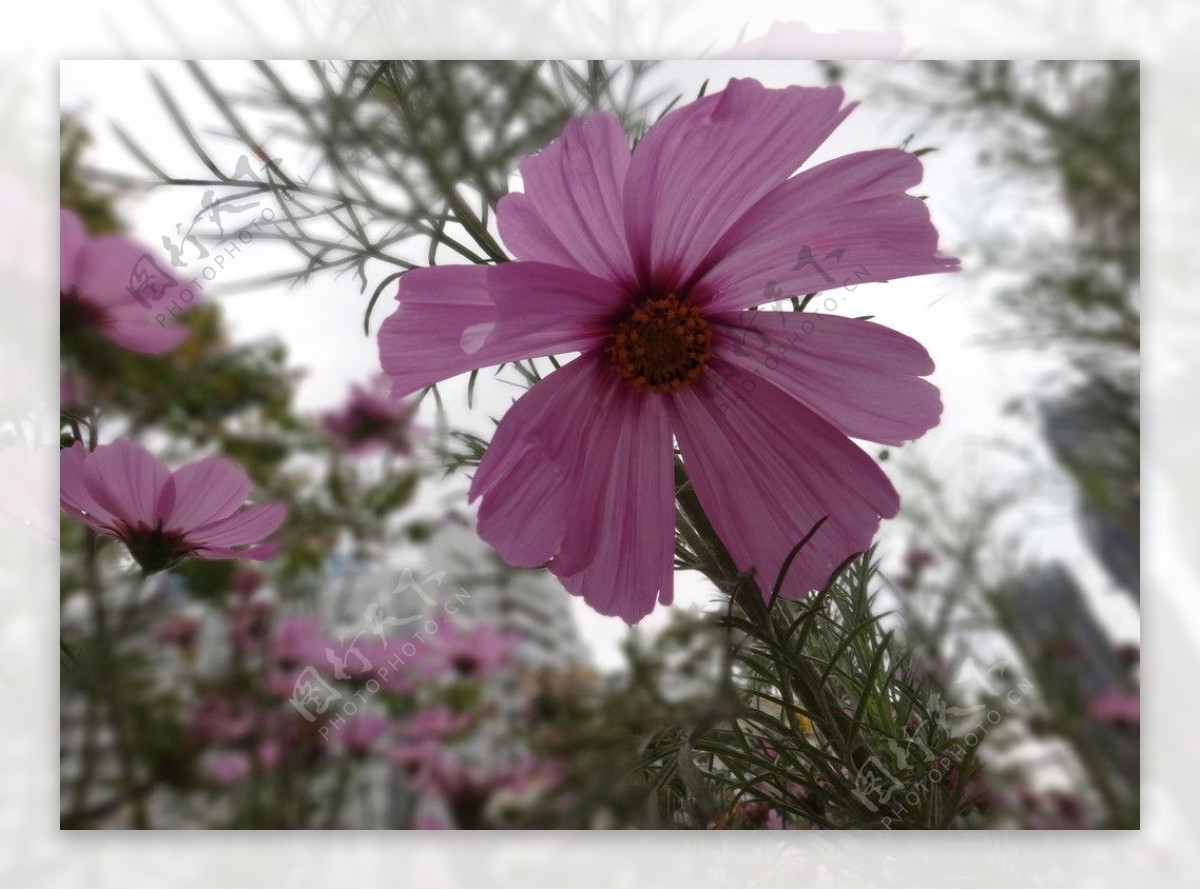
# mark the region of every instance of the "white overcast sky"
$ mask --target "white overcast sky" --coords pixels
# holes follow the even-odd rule
[[[945,409],[941,426],[905,450],[936,466],[953,490],[963,491],[1027,481],[1028,469],[1003,458],[993,442],[1001,437],[1032,451],[1039,466],[1061,480],[1029,421],[1005,413],[1006,404],[1038,393],[1061,367],[1055,355],[981,348],[978,340],[996,325],[995,278],[972,271],[983,240],[1019,227],[1063,225],[1052,204],[1022,181],[1005,178],[978,166],[979,143],[967,134],[926,128],[927,116],[883,97],[877,88],[880,76],[904,76],[903,63],[849,63],[848,94],[863,102],[813,159],[814,163],[856,150],[897,145],[913,133],[912,147],[935,145],[939,150],[926,156],[926,177],[918,192],[926,195],[946,252],[962,257],[967,271],[957,276],[929,276],[838,292],[839,314],[866,315],[923,341],[934,357]],[[326,276],[294,288],[281,285],[222,297],[218,296],[235,341],[278,335],[287,345],[292,362],[307,371],[297,394],[301,409],[320,410],[340,402],[350,382],[361,381],[379,368],[375,342],[362,334],[362,315],[366,300],[352,279]],[[219,117],[178,62],[67,61],[61,67],[62,107],[82,114],[94,137],[92,163],[108,169],[137,172],[138,164],[111,134],[107,121],[115,121],[136,138],[163,167],[179,176],[204,170],[175,131],[149,85],[148,68],[164,77],[197,130],[221,129]],[[1103,617],[1124,640],[1137,638],[1138,617],[1123,594],[1115,590],[1081,542],[1066,484],[1051,485],[1022,515],[1024,552],[1030,556],[1060,556],[1076,569]],[[732,76],[755,76],[769,86],[820,82],[810,62],[705,61],[664,62],[650,84],[691,97],[707,78],[713,92]],[[163,189],[125,202],[120,209],[133,235],[153,246],[199,212],[202,189]],[[510,385],[481,375],[474,412],[466,411],[464,379],[445,388],[453,424],[484,433],[515,392]],[[227,262],[213,285],[277,270],[296,261],[290,252],[256,241]],[[615,665],[624,623],[599,616],[575,601],[575,610],[585,638],[601,665]],[[218,62],[205,65],[218,84],[242,91],[258,77],[247,62]],[[712,592],[701,579],[678,577],[677,602],[687,607],[711,601]],[[448,493],[466,492],[461,478],[442,488],[428,484],[423,495],[430,511],[440,509]],[[884,556],[898,554],[904,542],[884,525]],[[213,153],[231,164],[245,150],[231,143]],[[372,331],[391,309],[390,295],[377,306]],[[306,174],[312,159],[284,157],[284,162]],[[661,608],[648,621],[653,628],[666,618]],[[905,479],[894,478],[904,496]]]

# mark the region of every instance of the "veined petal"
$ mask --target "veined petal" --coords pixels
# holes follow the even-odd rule
[[[132,526],[142,525],[153,529],[174,507],[174,486],[170,470],[144,447],[128,439],[120,439],[89,454],[83,468],[86,490],[96,503],[115,517]]]
[[[60,504],[64,510],[74,517],[81,520],[94,530],[99,531],[115,530],[114,516],[98,504],[88,491],[86,485],[84,467],[90,455],[83,443],[77,441],[71,447],[60,450]]]
[[[175,505],[169,516],[165,518],[164,527],[169,530],[187,531],[231,515],[247,498],[252,483],[244,470],[232,461],[222,457],[209,457],[185,465],[173,474],[176,494]]]
[[[253,506],[227,517],[215,520],[188,532],[186,537],[189,544],[199,548],[235,547],[259,542],[276,531],[286,518],[288,511],[286,505],[280,501]]]
[[[270,558],[278,551],[278,545],[274,543],[264,543],[246,547],[204,545],[196,547],[193,551],[194,555],[200,558],[212,560],[246,559],[262,561]]]
[[[714,311],[743,309],[783,297],[928,273],[956,271],[959,260],[937,254],[937,234],[924,201],[904,191],[921,181],[922,169],[919,158],[896,148],[851,154],[814,167],[778,186],[744,214],[721,238],[704,261],[691,291]]]
[[[767,380],[825,419],[847,436],[893,445],[916,439],[938,423],[942,407],[937,387],[922,378],[935,368],[926,348],[912,338],[880,325],[856,319],[807,312],[745,311],[708,317],[714,331],[714,347],[724,359],[743,373]],[[741,381],[732,381],[735,392]]]
[[[734,80],[723,91],[704,97],[668,114],[652,127],[634,149],[624,187],[625,225],[634,264],[642,284],[666,292],[681,288],[719,238],[748,209],[797,170],[826,139],[854,106],[842,108],[843,94],[841,87],[767,89],[755,80]]]
[[[896,515],[900,499],[884,473],[868,455],[816,414],[765,380],[743,377],[750,385],[737,384],[737,371],[719,358],[709,363],[713,373],[701,382],[672,396],[673,426],[689,476],[705,512],[741,571],[753,572],[765,596],[771,589],[786,557],[821,518],[828,517],[811,541],[797,555],[785,580],[782,594],[796,599],[825,584],[833,570],[849,556],[869,548],[881,518]]]
[[[613,283],[581,271],[539,262],[518,262],[489,266],[439,266],[412,270],[403,276],[398,294],[399,308],[385,321],[378,335],[382,367],[393,382],[392,397],[398,398],[467,371],[511,361],[552,354],[586,350],[608,337],[611,318],[625,306],[626,294]]]
[[[137,305],[136,298],[130,290],[136,279],[135,271],[144,260],[153,261],[156,270],[170,279],[172,287],[183,288],[183,283],[163,266],[146,247],[119,235],[102,235],[91,239],[79,253],[76,266],[76,288],[81,297],[97,305],[115,308],[127,303]],[[152,310],[142,308],[148,317],[152,318]]]
[[[497,226],[505,244],[519,260],[544,262],[581,270],[626,286],[633,281],[633,269],[625,237],[622,210],[623,185],[630,158],[629,142],[617,118],[609,113],[598,113],[585,122],[570,120],[559,137],[538,153],[520,163],[524,192],[507,194],[497,205]]]
[[[149,354],[161,354],[174,350],[190,333],[186,327],[175,324],[159,324],[154,313],[136,303],[131,302],[113,307],[107,310],[102,328],[104,335],[115,344],[131,351]]]
[[[648,614],[658,602],[670,603],[673,589],[674,503],[671,433],[662,396],[634,394],[597,353],[580,357],[533,386],[504,417],[472,483],[471,498],[482,497],[478,533],[509,562],[526,567],[546,563],[569,590],[602,614],[619,616],[631,624]]]

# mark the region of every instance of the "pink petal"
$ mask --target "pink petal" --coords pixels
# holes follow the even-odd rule
[[[110,444],[98,447],[87,459],[83,468],[86,490],[98,505],[129,525],[153,528],[172,510],[174,501],[174,487],[169,469],[144,447],[128,439],[120,439]]]
[[[560,137],[520,164],[524,193],[510,193],[497,206],[497,224],[504,243],[517,259],[538,261],[582,270],[625,286],[632,282],[632,265],[625,237],[622,209],[623,186],[630,157],[629,142],[617,118],[609,113],[596,114],[585,123],[573,119],[567,123]]]
[[[60,292],[65,294],[75,289],[77,282],[77,270],[80,253],[88,242],[88,235],[79,217],[74,212],[64,208],[60,210]]]
[[[99,306],[113,307],[128,303],[138,305],[134,296],[129,290],[134,278],[135,267],[145,258],[153,259],[158,270],[165,272],[162,262],[157,260],[144,246],[119,235],[102,235],[91,239],[79,253],[76,268],[77,277],[76,288],[83,298]],[[178,287],[182,284],[172,275],[166,272]],[[146,313],[151,314],[152,310],[142,308]]]
[[[276,531],[287,517],[287,506],[279,501],[265,504],[252,506],[233,515],[207,523],[189,532],[187,538],[189,544],[201,548],[235,547],[259,542]]]
[[[497,430],[473,481],[470,498],[482,497],[478,533],[509,562],[520,566],[548,565],[569,590],[602,614],[618,615],[631,624],[648,614],[658,601],[671,602],[674,540],[674,514],[671,434],[661,396],[637,396],[612,372],[603,356],[594,353],[580,357],[538,383],[509,410]]]
[[[705,97],[670,113],[652,127],[635,148],[625,182],[624,196],[626,229],[637,272],[643,285],[663,291],[678,291],[718,239],[748,209],[798,169],[854,107],[841,108],[844,93],[840,87],[767,89],[754,80],[734,80],[722,91]]]
[[[935,368],[925,348],[919,342],[881,325],[855,319],[807,312],[746,311],[708,317],[714,332],[714,347],[732,366],[776,385],[848,436],[894,445],[918,438],[938,423],[942,407],[937,387],[922,378]]]
[[[82,442],[75,442],[71,447],[60,450],[60,503],[63,509],[74,517],[81,520],[96,531],[108,531],[114,527],[114,519],[111,513],[98,504],[87,490],[85,478],[85,464],[90,455]]]
[[[728,230],[706,258],[693,291],[714,310],[742,309],[778,298],[922,274],[957,270],[958,260],[937,255],[937,234],[924,201],[904,192],[922,179],[921,160],[897,148],[851,154],[825,163],[794,177],[763,198]]]
[[[189,330],[181,325],[160,323],[157,318],[159,314],[136,303],[131,303],[110,308],[107,312],[103,328],[104,335],[112,342],[128,350],[149,354],[162,354],[173,350],[189,336]]]
[[[612,282],[575,270],[531,261],[490,266],[438,266],[411,270],[402,278],[398,296],[399,308],[385,321],[378,335],[382,368],[393,380],[392,397],[398,398],[445,379],[475,369],[525,358],[585,350],[608,337],[608,320],[625,304],[625,294]]]
[[[250,479],[242,468],[226,458],[208,457],[183,466],[173,474],[176,496],[174,508],[164,524],[167,529],[185,531],[231,515],[247,498],[251,485]]]
[[[785,558],[823,516],[829,518],[793,562],[783,585],[783,596],[796,599],[825,584],[833,570],[849,556],[869,548],[881,518],[895,515],[899,508],[898,496],[883,472],[868,455],[814,413],[765,380],[745,377],[719,358],[710,362],[712,375],[673,396],[673,424],[685,464],[702,507],[741,571],[752,571],[765,595],[774,584]]]

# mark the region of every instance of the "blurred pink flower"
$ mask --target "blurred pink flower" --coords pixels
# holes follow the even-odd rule
[[[386,376],[378,375],[365,387],[355,384],[347,401],[342,407],[325,415],[323,420],[326,431],[330,438],[348,453],[361,455],[384,449],[403,455],[411,454],[411,437],[423,431],[412,423],[416,408],[416,403],[390,400],[387,395],[388,383]]]
[[[490,675],[505,665],[508,655],[519,644],[519,639],[513,635],[503,634],[490,624],[480,624],[465,632],[452,622],[445,622],[438,634],[431,638],[435,645],[428,663],[437,673],[448,672],[460,679],[472,679]]]
[[[924,379],[935,367],[926,350],[909,337],[868,321],[812,312],[746,311],[789,295],[957,269],[959,261],[940,255],[926,203],[906,191],[922,180],[921,160],[902,149],[864,150],[795,174],[850,112],[840,87],[767,89],[754,80],[732,80],[726,88],[664,115],[631,150],[618,118],[607,113],[568,122],[560,138],[519,165],[525,192],[508,194],[497,206],[498,231],[519,262],[418,268],[400,279],[397,308],[378,333],[381,360],[397,398],[473,369],[546,355],[582,353],[525,392],[504,416],[474,476],[469,498],[481,498],[478,531],[511,565],[545,565],[596,611],[634,623],[673,597],[675,494],[673,443],[677,441],[697,496],[740,570],[755,573],[766,592],[790,551],[824,517],[825,523],[792,563],[781,593],[794,599],[823,584],[845,557],[868,548],[882,518],[897,514],[900,498],[881,468],[849,437],[896,445],[921,436],[940,420],[938,389]]]
[[[454,712],[445,705],[434,705],[418,711],[396,725],[400,733],[406,741],[417,743],[435,741],[443,741],[460,733],[472,723],[471,714]]]
[[[230,581],[231,590],[242,599],[247,599],[260,588],[264,580],[262,573],[251,567],[239,565],[233,569]]]
[[[189,725],[192,733],[203,742],[217,744],[241,742],[247,739],[255,729],[256,717],[253,707],[247,701],[233,700],[214,693],[206,696],[201,700],[192,714]]]
[[[226,787],[234,785],[243,781],[249,776],[251,765],[249,756],[243,752],[232,750],[222,750],[213,753],[204,762],[203,768],[207,777],[216,784]]]
[[[288,509],[278,501],[242,509],[252,482],[242,469],[226,458],[212,457],[194,461],[173,472],[147,450],[133,441],[122,439],[89,452],[79,441],[60,453],[60,503],[65,511],[101,534],[124,542],[140,565],[147,571],[160,571],[187,557],[216,560],[245,558],[262,560],[274,553],[275,545],[259,543],[282,525]]]
[[[432,774],[442,756],[440,743],[433,741],[423,741],[421,742],[405,742],[392,746],[387,752],[386,756],[393,763],[405,771],[414,788],[427,792],[432,786]]]
[[[1112,688],[1096,696],[1090,703],[1088,709],[1089,716],[1095,721],[1128,726],[1140,726],[1140,693],[1116,688]]]
[[[272,634],[270,646],[271,659],[280,670],[286,672],[309,665],[323,664],[324,660],[322,651],[325,641],[319,618],[316,615],[305,613],[286,616],[277,622]]]
[[[155,632],[154,637],[158,642],[186,649],[192,648],[201,629],[201,622],[197,619],[190,616],[181,615],[174,617],[158,627]]]
[[[282,759],[285,752],[282,744],[280,740],[273,738],[269,738],[262,741],[258,748],[257,757],[260,765],[267,769],[271,769],[278,765]]]
[[[353,756],[360,756],[368,752],[385,734],[389,726],[389,721],[382,715],[372,712],[365,712],[349,717],[338,723],[331,723],[332,731],[329,738]]]
[[[243,652],[257,649],[265,640],[269,631],[272,608],[270,603],[263,601],[252,601],[234,605],[227,611],[227,623],[230,640],[234,648]]]
[[[60,263],[61,328],[64,335],[83,328],[94,330],[121,347],[137,352],[159,354],[173,350],[188,336],[187,328],[167,323],[170,305],[191,302],[198,295],[194,288],[172,273],[142,245],[118,235],[89,236],[78,216],[70,210],[62,209],[60,215]]]

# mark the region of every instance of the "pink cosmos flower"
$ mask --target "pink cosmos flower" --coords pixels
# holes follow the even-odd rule
[[[275,545],[260,543],[280,526],[288,513],[284,504],[276,502],[240,509],[250,491],[251,481],[242,469],[226,458],[208,457],[188,464],[173,472],[141,445],[124,438],[90,452],[79,441],[60,453],[60,504],[65,511],[101,534],[124,542],[137,562],[148,571],[159,571],[186,557],[214,560],[245,558],[262,560],[274,553]]]
[[[202,627],[199,619],[186,615],[182,615],[174,617],[158,627],[154,635],[156,640],[167,645],[173,645],[185,650],[189,649],[194,645]]]
[[[414,787],[423,790],[429,790],[432,786],[432,777],[442,756],[442,750],[440,744],[434,741],[424,741],[415,743],[405,742],[390,748],[386,755],[391,762],[404,770]]]
[[[369,751],[385,734],[389,726],[388,720],[380,714],[367,712],[350,717],[339,723],[333,723],[331,736],[336,743],[352,756],[361,756]]]
[[[270,648],[272,660],[279,669],[286,672],[312,664],[324,664],[323,651],[325,640],[319,618],[312,614],[295,614],[284,617],[276,624],[272,636]]]
[[[255,651],[265,639],[269,630],[272,608],[269,602],[258,600],[238,603],[230,608],[227,613],[227,624],[230,641],[234,648],[240,651]]]
[[[216,694],[211,694],[202,699],[191,716],[190,725],[191,732],[202,740],[213,743],[237,743],[248,739],[254,730],[256,719],[255,711],[248,701],[229,699]]]
[[[435,705],[416,712],[397,725],[402,737],[410,742],[419,743],[434,741],[441,741],[454,736],[466,729],[471,723],[471,716],[466,713],[457,713],[444,705]]]
[[[224,787],[228,787],[244,781],[249,775],[251,767],[250,757],[244,752],[233,750],[222,750],[213,754],[204,762],[203,769],[208,778],[216,784]]]
[[[250,567],[239,565],[233,570],[230,580],[231,589],[241,599],[248,599],[262,586],[264,579],[262,573]]]
[[[1106,691],[1095,697],[1089,704],[1088,711],[1091,718],[1096,721],[1120,725],[1135,726],[1140,725],[1140,693],[1114,688]]]
[[[863,320],[806,312],[745,310],[785,296],[956,269],[958,261],[937,254],[937,236],[924,201],[905,192],[922,178],[920,159],[898,148],[854,153],[794,174],[848,114],[840,87],[767,89],[753,80],[732,80],[726,89],[663,116],[631,150],[617,119],[608,113],[569,123],[560,137],[520,166],[525,192],[506,196],[496,208],[500,236],[519,261],[489,266],[441,266],[412,270],[400,282],[399,307],[379,331],[380,354],[396,398],[475,368],[553,354],[582,353],[531,388],[504,416],[475,475],[469,497],[481,499],[478,532],[512,565],[545,565],[597,611],[634,623],[672,597],[675,511],[673,440],[677,442],[697,496],[740,569],[754,572],[765,589],[773,583],[787,554],[822,517],[828,519],[792,564],[782,594],[794,599],[823,584],[845,557],[868,548],[881,518],[897,514],[899,496],[877,464],[847,437],[895,445],[919,437],[938,422],[942,409],[927,350],[909,337]]]
[[[197,294],[142,245],[118,235],[89,236],[77,215],[63,208],[60,214],[60,270],[61,328],[64,335],[80,329],[93,329],[118,346],[141,353],[162,354],[174,349],[187,337],[188,329],[166,322],[168,306],[193,300]]]
[[[431,665],[439,672],[447,671],[461,679],[470,679],[490,675],[503,666],[509,654],[520,641],[514,636],[501,633],[491,624],[480,624],[469,630],[460,630],[453,622],[447,622],[434,639],[437,648],[430,656]]]
[[[396,402],[387,397],[387,378],[380,375],[372,380],[368,387],[354,385],[349,398],[343,407],[324,416],[324,426],[331,439],[350,454],[366,454],[382,449],[386,449],[405,456],[411,452],[411,436],[421,431],[411,423],[417,406],[412,402]]]

